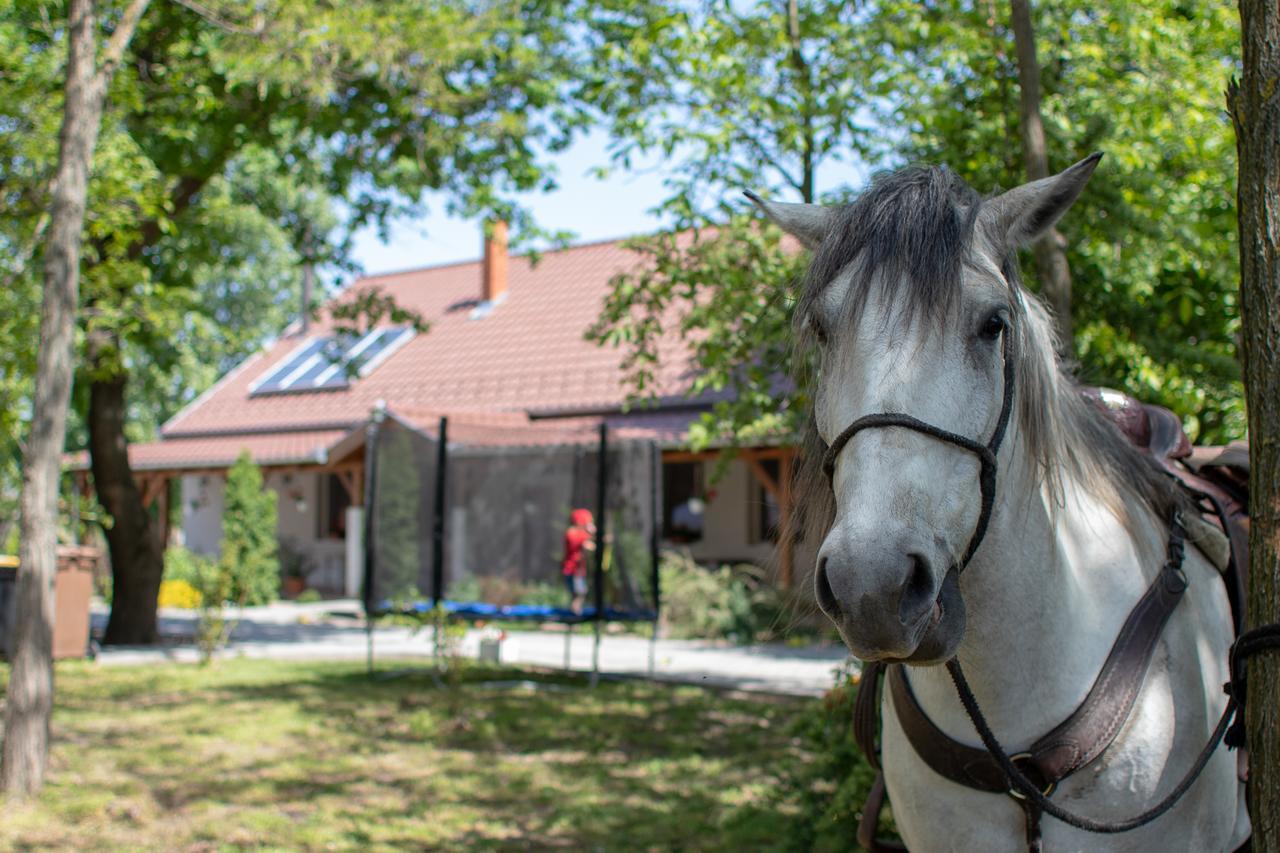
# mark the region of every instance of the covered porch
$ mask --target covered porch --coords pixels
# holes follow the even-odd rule
[[[282,577],[301,578],[302,585],[328,596],[358,596],[364,567],[364,424],[340,430],[314,430],[253,435],[165,437],[163,441],[130,447],[134,476],[146,508],[155,508],[166,544],[180,545],[204,556],[215,557],[220,553],[225,490],[228,471],[243,451],[261,468],[265,488],[276,491]],[[73,472],[84,491],[91,488],[91,475],[84,469]],[[180,507],[170,507],[170,501],[180,501]]]

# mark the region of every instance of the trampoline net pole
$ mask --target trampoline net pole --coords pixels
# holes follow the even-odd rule
[[[375,406],[366,429],[365,438],[364,516],[364,558],[363,586],[361,597],[365,612],[367,649],[366,659],[368,675],[372,676],[374,669],[374,638],[373,633],[374,617],[374,575],[377,557],[375,544],[376,528],[373,510],[377,471],[378,438],[380,425],[385,415],[381,408]]]
[[[447,469],[448,452],[447,447],[448,417],[441,417],[439,423],[432,533],[432,596],[433,606],[439,607],[444,597],[444,538],[445,534]]]
[[[661,613],[661,585],[660,581],[661,543],[663,532],[662,459],[661,449],[656,442],[651,442],[650,487],[651,538],[650,545],[650,576],[653,612],[652,637],[656,641]],[[651,653],[650,675],[653,670]]]
[[[608,539],[607,535],[608,519],[608,427],[606,422],[602,421],[599,426],[599,444],[597,466],[597,510],[596,555],[593,589],[594,612],[593,617],[594,635],[593,644],[591,685],[596,686],[599,672],[599,658],[602,624],[604,617],[604,567]]]

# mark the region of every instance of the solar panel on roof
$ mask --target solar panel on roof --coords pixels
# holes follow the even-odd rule
[[[362,336],[328,336],[311,339],[293,352],[261,381],[251,388],[252,395],[275,393],[311,391],[346,387],[352,378],[366,376],[393,352],[414,336],[413,327],[392,327],[372,330]]]

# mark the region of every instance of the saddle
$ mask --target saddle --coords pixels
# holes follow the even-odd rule
[[[1181,546],[1177,528],[1219,569],[1227,588],[1237,637],[1242,629],[1248,565],[1248,444],[1193,448],[1176,415],[1162,407],[1148,405],[1109,389],[1083,388],[1082,396],[1169,475],[1176,478],[1200,514],[1187,518],[1174,517],[1170,543],[1172,572],[1168,564],[1130,615],[1085,702],[1069,718],[1014,759],[1016,766],[1049,795],[1058,781],[1095,760],[1108,747],[1131,709],[1160,633],[1186,587],[1184,575],[1179,583],[1169,583],[1180,574]],[[886,796],[876,741],[879,718],[879,688],[882,680],[892,696],[898,719],[917,753],[940,775],[972,789],[1014,796],[1026,812],[1028,849],[1040,850],[1040,809],[1012,789],[1003,769],[988,752],[953,740],[937,729],[916,701],[900,667],[875,663],[865,666],[855,703],[852,734],[878,775],[864,805],[858,832],[858,843],[872,851],[903,850],[902,846],[875,838],[876,824]],[[1242,731],[1226,739],[1243,745]]]
[[[1177,416],[1167,408],[1143,403],[1118,391],[1099,388],[1082,388],[1081,394],[1118,428],[1134,446],[1143,451],[1179,482],[1200,510],[1200,516],[1184,519],[1189,540],[1220,570],[1227,586],[1236,634],[1242,630],[1249,558],[1249,451],[1247,442],[1234,442],[1225,446],[1192,446]]]

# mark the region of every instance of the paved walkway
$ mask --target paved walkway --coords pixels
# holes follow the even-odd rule
[[[603,635],[599,653],[601,673],[647,676],[652,652],[654,678],[747,690],[798,695],[819,695],[833,684],[834,672],[848,657],[843,646],[829,645],[794,647],[781,644],[738,646],[711,642],[661,639],[654,643],[634,635]],[[302,660],[341,660],[366,658],[368,635],[355,601],[331,601],[314,604],[283,603],[245,610],[223,656]],[[97,658],[105,666],[199,659],[192,642],[196,621],[192,611],[161,610],[160,631],[170,641],[159,647],[105,647]],[[564,667],[567,635],[561,626],[548,626],[547,630],[509,632],[502,646],[502,661],[549,667]],[[374,659],[383,667],[408,658],[430,659],[433,649],[432,631],[380,625],[373,630]],[[570,670],[591,671],[594,641],[591,627],[586,624],[567,634]],[[461,654],[476,658],[484,630],[470,630],[462,641]],[[96,608],[93,618],[95,634],[105,628],[106,612]]]

